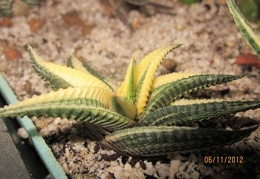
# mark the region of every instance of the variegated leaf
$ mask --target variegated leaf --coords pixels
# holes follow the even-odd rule
[[[199,75],[189,76],[190,77],[180,79],[171,83],[166,84],[161,90],[160,88],[160,93],[156,92],[158,93],[155,95],[151,95],[153,96],[149,101],[142,115],[142,119],[143,118],[153,111],[159,108],[161,108],[168,105],[172,102],[178,99],[185,94],[189,93],[196,90],[211,86],[218,84],[220,84],[234,80],[243,77],[241,76],[232,75],[210,74],[201,74],[203,75]]]
[[[132,102],[133,103],[135,99],[135,91],[134,87],[135,71],[135,64],[134,57],[132,57],[130,64],[129,64],[125,78],[118,90],[117,95],[122,97]]]
[[[200,75],[197,73],[191,73],[179,72],[175,72],[173,73],[167,74],[162,76],[156,77],[153,83],[152,89],[149,98],[153,98],[153,96],[154,96],[160,92],[167,84],[172,83],[178,80],[185,78],[187,78],[191,76]]]
[[[144,109],[148,100],[149,93],[151,89],[154,80],[155,74],[160,64],[164,59],[167,54],[174,49],[180,46],[181,45],[170,45],[172,46],[168,46],[160,48],[152,52],[143,58],[140,63],[136,65],[135,72],[136,95],[137,115],[140,116]]]
[[[257,54],[260,58],[260,38],[258,35],[249,24],[249,23],[246,19],[242,14],[236,5],[234,1],[235,0],[226,0],[228,6],[230,11],[233,16],[235,22],[242,35],[243,35],[248,42],[248,43]]]
[[[195,151],[208,150],[217,147],[219,147],[236,142],[247,136],[252,132],[257,129],[258,126],[242,130],[235,130],[231,131],[216,129],[205,129],[185,127],[169,126],[150,126],[148,127],[136,127],[128,129],[119,130],[113,133],[106,136],[103,142],[115,150],[120,152],[124,155],[137,156],[160,156],[169,154],[174,153],[183,153]]]
[[[28,50],[30,55],[30,59],[32,63],[33,67],[39,76],[45,81],[50,84],[53,89],[56,90],[60,88],[66,88],[71,86],[76,87],[88,86],[97,87],[103,88],[109,91],[111,91],[110,87],[97,78],[90,74],[87,74],[69,67],[59,65],[49,62],[43,61],[30,46],[28,46]]]
[[[165,107],[157,110],[153,112],[146,117],[141,120],[136,126],[170,126],[177,125],[181,126],[189,124],[195,122],[205,122],[206,120],[215,119],[222,116],[226,116],[230,114],[234,114],[238,112],[247,111],[245,110],[260,108],[260,101],[233,101],[215,100],[209,99],[211,100],[182,100],[179,102],[177,101],[174,105]]]
[[[108,91],[101,88],[93,87],[73,87],[75,88],[70,87],[65,89],[60,89],[57,91],[52,91],[46,94],[42,94],[38,96],[34,96],[23,101],[18,102],[18,103],[7,106],[4,108],[0,109],[0,113],[3,112],[7,112],[11,114],[12,113],[21,110],[34,107],[39,107],[43,105],[68,105],[72,104],[81,105],[81,104],[94,106],[108,108],[109,101],[111,97],[111,95]]]
[[[100,80],[109,86],[112,91],[114,91],[115,88],[113,84],[107,79],[102,75],[95,70],[87,64],[80,61],[76,56],[72,55],[68,60],[67,62],[67,66],[83,72],[88,74],[92,75]]]
[[[135,118],[137,109],[136,110],[136,105],[130,101],[122,97],[118,96],[112,96],[110,99],[109,108],[110,110],[118,113],[131,119],[133,119]]]
[[[33,117],[31,116],[42,117],[40,116],[49,117],[59,117],[64,118],[73,119],[77,121],[83,121],[95,124],[105,128],[112,131],[129,127],[136,125],[134,121],[123,116],[119,114],[103,108],[94,106],[79,105],[73,104],[66,104],[68,105],[60,104],[44,104],[42,105],[36,105],[25,108],[21,108],[18,110],[8,110],[8,108],[2,108],[0,112],[0,117],[5,117],[26,116]]]

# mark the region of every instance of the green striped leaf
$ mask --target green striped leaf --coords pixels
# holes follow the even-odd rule
[[[107,79],[102,75],[95,70],[87,64],[80,61],[76,56],[72,55],[68,60],[67,62],[67,66],[83,72],[88,74],[92,75],[97,78],[110,87],[110,88],[113,92],[115,88],[113,84]]]
[[[99,107],[108,108],[109,101],[111,96],[111,94],[105,90],[101,88],[91,87],[79,87],[71,88],[72,87],[64,89],[60,89],[57,91],[52,91],[46,94],[42,94],[38,96],[34,96],[23,101],[19,101],[18,103],[10,105],[0,109],[0,113],[8,113],[10,114],[15,113],[18,111],[23,110],[28,108],[39,107],[43,105],[53,105],[51,106],[57,105],[55,106],[64,105],[69,105],[73,104],[78,105],[82,105],[80,104],[95,106]]]
[[[118,90],[117,95],[126,99],[133,103],[134,103],[135,97],[134,81],[135,77],[135,64],[134,57],[132,57],[131,61],[128,67],[127,72],[125,76],[125,78]]]
[[[142,59],[140,63],[136,65],[135,72],[136,95],[137,115],[140,116],[144,109],[148,100],[149,93],[151,89],[154,80],[155,74],[160,64],[164,59],[166,55],[174,49],[179,47],[181,45],[170,45],[172,46],[168,46],[157,49],[150,53]]]
[[[155,92],[158,94],[155,95],[151,94],[151,96],[153,96],[149,101],[142,115],[142,119],[143,118],[153,111],[159,108],[161,108],[168,105],[172,102],[178,99],[185,94],[189,93],[196,90],[211,86],[218,84],[220,84],[234,80],[242,77],[241,75],[235,76],[237,75],[232,75],[212,74],[200,74],[202,75],[198,75],[190,76],[186,78],[180,79],[171,83],[166,84],[165,87],[161,88],[159,93]]]
[[[112,96],[110,99],[109,108],[110,110],[118,113],[131,119],[134,119],[136,115],[136,105],[130,101],[122,97],[118,96]]]
[[[6,110],[3,107],[0,112],[0,117],[5,117],[26,116],[33,117],[31,116],[42,117],[40,116],[49,117],[58,117],[76,120],[77,121],[82,121],[92,123],[100,126],[108,130],[112,131],[129,127],[136,125],[134,121],[123,116],[119,114],[103,108],[94,106],[77,105],[73,104],[66,105],[62,104],[56,105],[57,104],[50,105],[52,104],[43,104],[45,105],[38,106],[38,105],[25,108],[20,108],[19,110],[13,111]]]
[[[124,155],[137,156],[160,156],[169,154],[174,153],[183,153],[195,151],[208,150],[214,148],[219,147],[236,142],[249,135],[255,130],[256,130],[258,126],[242,130],[235,130],[231,131],[215,129],[205,129],[185,127],[169,126],[150,126],[148,127],[135,127],[130,129],[126,129],[120,130],[106,136],[103,142],[115,150],[120,152]]]
[[[168,126],[177,125],[181,126],[186,125],[190,123],[197,122],[205,122],[206,120],[215,119],[222,116],[226,116],[230,114],[234,114],[238,112],[247,111],[245,110],[260,108],[260,101],[224,101],[218,100],[220,101],[208,100],[190,100],[186,100],[181,102],[182,104],[170,106],[165,107],[157,110],[150,114],[139,122],[136,126]]]
[[[249,23],[246,19],[242,14],[236,5],[234,1],[235,0],[226,0],[227,4],[237,26],[241,33],[247,41],[248,43],[257,54],[260,58],[260,38],[257,34],[249,24]]]
[[[103,88],[111,92],[111,91],[110,87],[97,78],[90,74],[87,74],[83,72],[73,69],[69,67],[59,65],[49,62],[43,61],[30,46],[28,46],[28,50],[30,55],[30,59],[34,69],[39,76],[45,81],[50,84],[53,89],[56,90],[60,88],[67,88],[71,86],[74,87],[80,87],[87,86],[98,87]]]

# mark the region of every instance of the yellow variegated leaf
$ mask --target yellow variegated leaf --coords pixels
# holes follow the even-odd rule
[[[161,76],[155,78],[151,89],[151,93],[149,97],[150,99],[155,95],[159,93],[161,89],[163,89],[164,86],[172,82],[174,82],[181,79],[190,77],[191,76],[198,75],[198,73],[191,73],[179,72],[176,72],[172,73]]]
[[[83,64],[76,56],[72,55],[68,60],[67,64],[68,66],[80,71],[84,72],[88,74],[90,74],[90,72],[85,68],[84,68]]]
[[[118,90],[117,95],[125,98],[131,101],[132,102],[134,102],[135,95],[134,82],[135,65],[134,57],[132,57],[130,64],[129,64],[125,78]]]
[[[21,108],[22,108],[39,105],[59,103],[72,104],[81,104],[98,106],[102,106],[106,108],[108,108],[108,106],[111,95],[108,91],[101,88],[95,87],[71,87],[64,89],[60,89],[57,91],[52,91],[46,94],[42,94],[38,96],[35,95],[31,98],[26,99],[23,101],[19,101],[18,103],[11,105],[3,109],[8,109],[10,112],[13,108],[15,110]]]
[[[242,35],[244,36],[248,43],[257,54],[260,58],[260,38],[259,36],[253,29],[250,25],[249,23],[240,11],[238,7],[236,5],[234,0],[226,0],[228,6],[230,11],[233,16],[235,22]]]
[[[30,46],[28,46],[28,50],[30,54],[30,58],[32,62],[34,68],[37,73],[45,80],[51,84],[54,89],[62,88],[72,86],[76,86],[80,87],[85,86],[98,87],[103,88],[109,91],[111,91],[111,90],[107,85],[97,78],[90,74],[87,74],[69,67],[59,65],[49,62],[42,60]]]
[[[103,76],[87,64],[84,63],[79,60],[76,56],[72,55],[68,60],[67,62],[67,66],[71,67],[77,70],[81,71],[90,75],[92,75],[100,80],[106,84],[110,87],[113,92],[115,88],[113,84]]]
[[[199,74],[198,73],[194,73],[176,72],[177,73],[172,73],[157,77],[158,78],[155,78],[152,88],[153,89],[154,89],[162,85],[172,82],[176,81],[180,79],[189,77],[195,75]]]
[[[148,100],[149,93],[151,89],[153,82],[155,74],[160,64],[164,59],[167,54],[174,49],[180,46],[181,45],[170,45],[172,46],[168,46],[161,48],[160,48],[152,52],[146,56],[144,58],[140,63],[136,65],[135,72],[136,95],[137,115],[140,116],[144,109]]]
[[[110,100],[109,107],[110,110],[118,113],[122,115],[128,117],[126,118],[134,119],[136,115],[136,108],[135,104],[128,100],[122,97],[118,96],[111,96]]]
[[[176,105],[180,105],[178,106],[182,105],[186,105],[199,104],[206,103],[217,102],[221,102],[225,100],[221,99],[196,99],[192,100],[184,99],[179,99],[181,100],[177,100],[170,104],[171,106]]]
[[[168,46],[157,49],[153,51],[146,56],[141,60],[139,64],[137,64],[135,69],[136,75],[135,74],[136,80],[136,84],[138,85],[142,78],[142,77],[146,72],[147,67],[151,64],[149,63],[153,63],[156,69],[155,71],[156,71],[158,67],[164,58],[168,53],[174,49],[179,47],[181,45],[170,45],[172,46]]]

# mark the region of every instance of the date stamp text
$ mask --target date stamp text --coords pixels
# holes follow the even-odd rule
[[[220,163],[225,164],[243,164],[243,156],[204,156],[204,163],[207,164],[222,164]]]

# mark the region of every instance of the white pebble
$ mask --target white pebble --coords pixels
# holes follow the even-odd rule
[[[20,127],[22,128],[19,128],[17,132],[20,137],[24,139],[27,139],[29,136],[27,132],[24,128]]]

